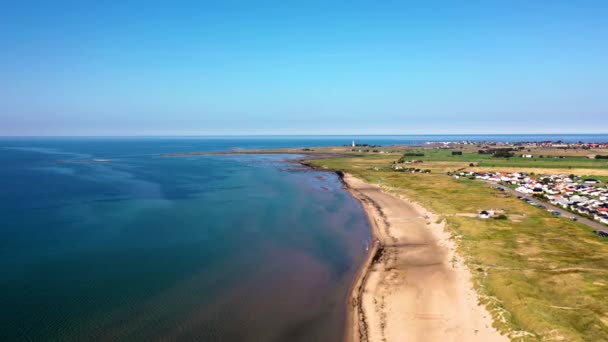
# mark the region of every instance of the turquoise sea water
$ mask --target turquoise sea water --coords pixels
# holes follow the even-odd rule
[[[346,292],[370,239],[366,219],[358,203],[345,192],[334,173],[314,172],[285,161],[295,156],[244,155],[161,157],[160,153],[349,144],[352,137],[226,137],[218,138],[0,138],[0,340],[92,340],[309,341],[338,341],[342,335]],[[416,137],[372,136],[355,138],[362,143],[378,144],[417,143],[428,141],[475,140],[464,136],[428,136]],[[572,136],[570,141],[608,141],[607,136]],[[108,162],[91,162],[93,158],[112,160]],[[494,140],[489,135],[480,140]]]

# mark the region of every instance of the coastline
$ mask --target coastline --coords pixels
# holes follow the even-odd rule
[[[390,191],[340,171],[334,171],[352,196],[360,203],[369,223],[373,243],[368,250],[364,260],[355,273],[345,300],[346,312],[343,342],[410,341],[471,341],[488,342],[509,341],[508,337],[499,333],[493,326],[492,316],[479,301],[479,296],[473,287],[470,271],[456,252],[456,246],[440,218],[411,200],[394,194]],[[313,164],[309,160],[328,158],[332,154],[319,154],[286,161],[300,164],[316,171],[332,171]]]
[[[345,187],[362,205],[370,225],[373,243],[352,284],[348,297],[344,342],[365,342],[406,340],[445,341],[508,341],[507,337],[501,334],[493,328],[491,314],[479,303],[478,295],[472,287],[471,274],[461,258],[456,254],[455,245],[437,216],[409,200],[388,193],[379,187],[365,182],[351,175],[337,172]]]
[[[362,304],[362,296],[365,289],[365,285],[370,274],[369,270],[373,265],[381,256],[384,247],[378,238],[379,234],[379,228],[369,210],[378,210],[375,208],[366,208],[366,206],[374,206],[370,201],[358,195],[345,180],[345,174],[340,171],[336,171],[336,173],[344,185],[346,190],[361,204],[367,218],[370,227],[370,231],[373,242],[369,249],[363,262],[356,273],[348,293],[344,336],[342,342],[357,342],[368,341],[360,337],[368,335],[368,329]]]

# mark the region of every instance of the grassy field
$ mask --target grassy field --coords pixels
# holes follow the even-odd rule
[[[589,159],[596,154],[608,155],[608,150],[571,150],[544,148],[533,148],[529,150],[516,151],[514,157],[508,158],[496,158],[489,154],[478,154],[479,147],[471,145],[461,145],[452,149],[441,149],[429,147],[390,146],[382,147],[359,147],[353,148],[349,146],[327,147],[314,147],[305,150],[301,148],[293,148],[270,150],[248,151],[261,153],[270,151],[288,153],[295,153],[304,152],[311,155],[320,154],[330,154],[349,155],[355,158],[374,159],[380,162],[385,160],[389,163],[398,159],[405,153],[423,153],[423,156],[405,156],[405,160],[422,160],[423,164],[416,164],[417,167],[443,172],[464,169],[479,171],[524,171],[542,173],[559,173],[568,174],[576,170],[582,175],[597,176],[608,176],[608,159]],[[532,154],[535,158],[521,158],[520,154]],[[453,151],[462,152],[462,155],[452,155]]]
[[[608,169],[608,160],[590,159],[583,155],[562,155],[545,151],[542,159],[539,154],[534,154],[535,158],[522,158],[518,155],[530,152],[515,152],[516,156],[509,158],[495,158],[491,155],[487,154],[480,154],[475,150],[470,149],[460,150],[434,149],[412,149],[410,152],[424,153],[424,156],[417,156],[405,157],[408,159],[416,159],[426,161],[439,161],[459,163],[473,163],[479,167],[507,167],[530,168],[546,168],[571,169],[575,168],[592,169]],[[462,151],[463,155],[452,155],[452,151]]]
[[[432,174],[416,174],[395,172],[388,169],[395,156],[363,156],[323,159],[312,161],[318,165],[330,169],[348,172],[410,198],[441,215],[457,242],[460,254],[464,257],[472,272],[483,302],[490,310],[495,318],[497,328],[504,332],[509,332],[514,340],[608,341],[608,241],[595,235],[587,226],[561,218],[557,218],[545,211],[529,206],[514,198],[500,198],[497,191],[480,182],[454,179],[438,172],[460,165],[467,165],[470,161],[467,156],[457,157],[446,156],[446,151],[411,158],[426,160],[421,167],[433,169]],[[483,220],[463,215],[476,213],[483,209],[503,209],[508,216],[508,220]]]

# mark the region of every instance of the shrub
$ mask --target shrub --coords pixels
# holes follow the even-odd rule
[[[493,157],[498,158],[506,158],[513,157],[514,155],[514,153],[504,150],[499,150],[494,153]]]

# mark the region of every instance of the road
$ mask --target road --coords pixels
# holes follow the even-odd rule
[[[499,186],[503,188],[507,192],[512,194],[516,196],[520,196],[528,198],[537,202],[541,204],[547,208],[560,213],[562,218],[567,219],[565,218],[576,217],[578,220],[578,222],[582,223],[596,230],[603,231],[608,233],[608,227],[598,222],[573,213],[566,210],[560,207],[555,206],[547,202],[541,201],[537,199],[530,195],[518,192],[513,189],[507,187],[497,183],[487,181],[485,182],[493,187]],[[545,210],[547,209],[542,209],[538,208],[538,210]]]

